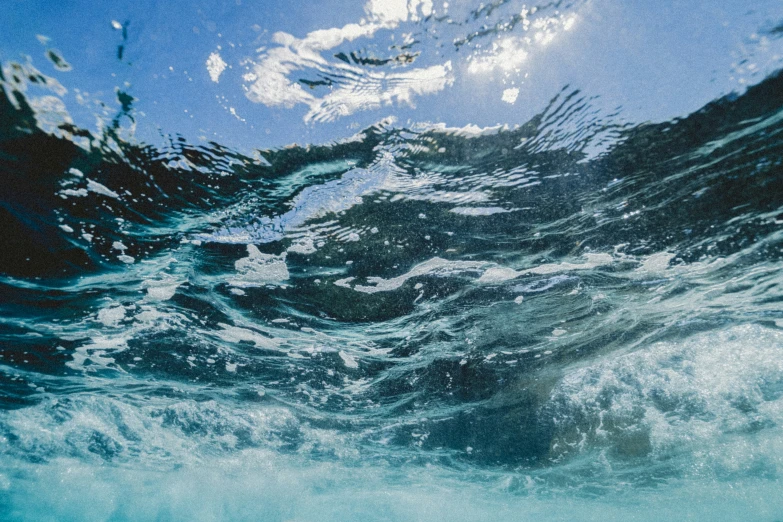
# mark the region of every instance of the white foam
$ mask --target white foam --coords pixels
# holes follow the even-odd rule
[[[288,247],[287,252],[292,252],[307,255],[311,254],[317,251],[312,237],[305,237],[300,239],[290,246]]]
[[[107,327],[117,327],[121,321],[125,318],[126,312],[125,308],[119,305],[101,309],[97,315],[97,320]]]
[[[783,468],[783,443],[774,427],[783,423],[783,396],[780,392],[780,384],[783,380],[783,332],[754,325],[744,325],[692,336],[686,340],[656,343],[619,357],[614,354],[593,364],[568,373],[553,393],[553,401],[569,405],[562,410],[564,418],[581,418],[583,434],[594,443],[623,444],[623,432],[647,434],[653,458],[667,459],[686,452],[690,468],[696,472],[707,469],[722,473],[753,473],[758,466]]]
[[[359,365],[357,360],[350,354],[343,351],[339,351],[338,353],[344,364],[347,368],[351,368],[353,369],[358,368]]]
[[[513,279],[519,277],[521,273],[513,269],[506,267],[490,267],[478,279],[478,283],[497,283]]]
[[[222,330],[214,332],[220,339],[229,342],[237,343],[243,341],[252,342],[255,346],[259,348],[275,350],[279,348],[279,341],[273,338],[266,337],[250,329],[233,326],[222,323],[218,323]]]
[[[114,358],[108,355],[127,349],[127,342],[130,336],[124,335],[107,336],[100,334],[93,335],[88,343],[78,346],[71,355],[71,360],[66,363],[70,368],[90,372],[100,368],[112,368],[119,371],[119,369],[115,364]]]
[[[113,191],[101,184],[95,181],[88,178],[87,181],[87,190],[98,194],[117,199],[121,196]]]
[[[460,261],[451,261],[436,257],[415,266],[407,273],[397,277],[389,279],[385,279],[378,277],[368,277],[366,280],[374,286],[364,285],[355,285],[353,289],[360,292],[372,294],[373,293],[391,291],[399,288],[407,281],[412,278],[424,275],[447,275],[460,272],[472,271],[476,272],[481,270],[488,264],[484,262]],[[345,279],[334,283],[340,286],[345,286],[353,279]]]
[[[586,261],[583,263],[570,263],[570,262],[542,264],[532,268],[517,271],[506,267],[494,267],[490,268],[479,278],[479,282],[486,283],[491,283],[500,282],[513,279],[527,274],[542,275],[546,275],[563,272],[593,269],[598,267],[607,265],[613,263],[613,258],[610,254],[596,253],[589,253],[584,255]]]
[[[441,132],[469,139],[478,137],[495,135],[505,131],[509,130],[508,125],[499,125],[483,127],[480,127],[474,124],[468,124],[462,127],[449,127],[444,124],[436,124],[431,126],[432,130]]]
[[[147,300],[160,301],[165,301],[171,299],[175,294],[177,289],[180,285],[180,283],[171,283],[167,281],[157,281],[146,284]]]
[[[368,277],[367,282],[373,285],[365,285],[357,284],[351,287],[354,277],[345,278],[335,281],[335,285],[370,294],[395,290],[399,288],[407,281],[412,278],[427,275],[447,276],[462,273],[481,273],[477,280],[479,283],[486,284],[498,283],[514,279],[527,274],[543,275],[562,272],[591,269],[612,263],[613,258],[610,254],[592,253],[584,254],[585,263],[572,263],[566,262],[554,264],[544,264],[524,270],[517,270],[507,267],[499,266],[491,262],[473,261],[450,261],[442,258],[436,257],[415,266],[408,272],[394,278],[386,279],[379,277]]]
[[[637,272],[656,275],[664,272],[668,267],[670,262],[675,256],[675,254],[667,252],[661,252],[648,256],[643,262],[641,266],[637,268]]]
[[[67,196],[78,197],[86,197],[88,194],[88,190],[84,188],[79,189],[64,189],[58,192],[59,194]]]
[[[499,207],[455,207],[450,210],[450,212],[461,215],[470,216],[486,216],[495,214],[512,212],[513,210],[506,209]]]
[[[248,287],[261,286],[269,284],[278,284],[288,279],[290,275],[285,261],[286,253],[280,255],[264,254],[254,245],[248,243],[247,247],[248,257],[240,259],[235,262],[235,268],[238,273],[229,280],[230,285],[240,287]]]
[[[536,267],[520,271],[519,275],[528,274],[532,274],[545,275],[559,272],[585,270],[591,269],[611,264],[614,258],[609,254],[599,253],[588,253],[583,255],[586,259],[585,263],[578,264],[566,262],[554,264],[543,264]]]

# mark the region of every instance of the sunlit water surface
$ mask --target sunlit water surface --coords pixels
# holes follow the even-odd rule
[[[0,512],[2,520],[261,520],[265,521],[392,520],[783,520],[783,74],[783,7],[777,2],[644,3],[590,0],[544,4],[372,0],[363,3],[194,2],[187,12],[150,2],[107,6],[12,0],[0,12],[0,162]]]

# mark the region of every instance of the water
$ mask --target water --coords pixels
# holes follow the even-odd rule
[[[327,13],[305,5],[204,5],[169,22],[172,37],[164,31],[167,9],[150,4],[65,11],[41,1],[22,13],[16,1],[1,15],[14,27],[0,40],[0,246],[0,512],[3,520],[782,520],[783,449],[783,85],[780,5],[663,5],[653,19],[648,7],[595,1],[530,7],[509,3],[442,5],[372,1]],[[90,44],[64,32],[86,16]],[[640,29],[645,25],[670,29],[655,36]],[[620,40],[620,51],[607,44],[606,33]],[[704,26],[699,39],[691,39],[692,24]]]

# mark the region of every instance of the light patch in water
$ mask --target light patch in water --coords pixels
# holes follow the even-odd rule
[[[72,118],[68,112],[65,104],[59,97],[50,95],[42,95],[44,96],[29,97],[28,102],[35,114],[36,123],[39,128],[45,132],[57,136],[63,136],[63,132],[59,127],[62,125],[73,124]]]
[[[303,255],[308,255],[316,252],[317,250],[312,237],[306,237],[296,241],[294,244],[287,248],[287,252],[299,253]]]
[[[499,207],[455,207],[450,210],[450,212],[461,215],[468,216],[486,216],[495,214],[512,212],[513,210],[506,209]]]
[[[244,341],[253,343],[256,347],[266,349],[274,350],[279,349],[279,342],[275,339],[264,336],[250,329],[233,326],[223,323],[219,323],[220,330],[213,332],[221,339],[227,342],[238,343]]]
[[[358,361],[350,354],[343,351],[339,351],[339,355],[343,362],[346,367],[349,368],[355,369],[359,367]]]
[[[451,261],[441,258],[436,257],[415,266],[407,273],[397,277],[389,279],[377,277],[368,277],[366,280],[374,286],[362,285],[356,285],[352,288],[357,291],[370,294],[395,290],[399,288],[407,281],[412,278],[425,275],[436,275],[440,276],[449,275],[456,273],[470,271],[477,272],[482,270],[487,264],[486,262],[456,261]],[[347,278],[334,282],[338,286],[348,287],[353,278]]]
[[[648,256],[643,262],[641,266],[637,268],[637,272],[654,275],[664,272],[668,267],[670,262],[676,255],[668,252],[661,252]]]
[[[475,138],[485,136],[497,135],[499,133],[508,131],[510,128],[507,124],[483,127],[473,124],[468,124],[462,127],[449,127],[442,123],[427,126],[426,130],[444,133],[465,138]]]
[[[126,312],[125,308],[122,306],[110,306],[112,307],[105,308],[99,311],[97,315],[97,320],[107,327],[117,327],[121,321],[125,318]]]
[[[78,347],[75,350],[71,355],[71,360],[66,363],[67,366],[74,369],[90,372],[100,369],[112,368],[117,369],[114,358],[108,355],[127,349],[128,335],[122,335],[108,336],[100,334],[96,334],[91,338],[89,342]]]
[[[177,289],[180,285],[180,283],[167,280],[163,280],[159,281],[150,281],[142,286],[146,288],[147,294],[147,299],[153,301],[165,301],[171,299],[175,294]]]
[[[266,243],[282,239],[285,233],[303,226],[309,221],[329,214],[345,211],[363,202],[363,198],[381,190],[393,190],[399,182],[398,178],[405,175],[405,171],[398,167],[390,153],[382,152],[376,162],[367,169],[357,168],[345,173],[341,178],[318,185],[307,186],[293,198],[291,205],[292,209],[284,214],[262,218],[260,225],[245,229],[226,229],[207,235],[197,235],[202,240],[225,243],[247,243],[251,242]],[[306,241],[302,248],[307,251]]]
[[[102,184],[88,178],[87,181],[87,190],[98,194],[117,199],[119,199],[119,194],[111,190]]]
[[[66,196],[79,197],[86,197],[88,194],[88,190],[83,188],[79,189],[64,189],[58,192],[58,194]]]
[[[755,522],[774,520],[783,509],[778,482],[759,479],[728,483],[715,480],[704,483],[685,480],[659,486],[599,495],[567,495],[557,491],[545,493],[534,472],[487,472],[482,478],[437,467],[413,467],[392,471],[380,465],[351,466],[340,463],[318,461],[306,462],[296,455],[281,455],[266,448],[247,449],[234,456],[198,457],[198,444],[179,441],[180,437],[142,419],[128,418],[125,405],[119,406],[130,432],[142,432],[151,447],[142,454],[151,456],[174,450],[187,456],[187,463],[172,469],[108,464],[97,466],[69,457],[34,465],[21,459],[5,459],[5,481],[11,484],[3,500],[11,512],[26,514],[21,520],[163,520],[175,513],[184,520],[335,522],[428,521],[436,522],[519,521],[523,512],[526,519],[547,522],[570,520],[601,522],[656,522],[662,520],[739,520]],[[272,411],[257,420],[228,422],[227,429],[249,426],[249,433],[255,440],[259,433],[278,431],[287,427],[285,416]],[[181,411],[164,409],[165,417],[181,423],[211,420],[209,412],[190,411],[183,406]],[[95,431],[90,422],[101,421],[101,414],[80,416],[85,441]],[[339,441],[310,434],[309,442],[339,448]],[[90,502],[78,502],[76,498],[90,498]],[[106,411],[118,411],[118,407],[106,407]],[[109,433],[120,437],[116,428]],[[52,443],[38,447],[58,447]]]
[[[568,373],[552,394],[552,401],[566,405],[557,421],[582,433],[588,448],[597,444],[614,445],[622,453],[641,451],[664,461],[687,454],[685,471],[697,476],[706,471],[720,477],[732,477],[777,474],[783,466],[783,442],[775,428],[783,419],[783,332],[754,325],[743,325],[693,336],[682,341],[655,343],[618,358],[615,353],[595,363]],[[566,429],[561,432],[563,443],[576,433]],[[581,426],[575,425],[574,418],[581,418]],[[626,435],[632,432],[638,434],[630,440]]]
[[[86,181],[87,183],[86,188],[84,187],[76,189],[72,188],[63,189],[58,192],[58,194],[64,197],[70,196],[73,197],[87,197],[89,192],[91,192],[116,199],[119,199],[119,195],[104,185],[88,178]],[[84,177],[77,169],[71,169],[71,173],[79,172],[78,177]]]
[[[490,267],[478,279],[478,283],[498,283],[513,279],[522,275],[518,271],[508,267]]]
[[[356,284],[351,288],[350,283],[354,281],[354,276],[334,281],[335,285],[370,294],[380,292],[396,290],[411,278],[427,275],[446,276],[468,272],[481,273],[476,282],[486,284],[499,283],[517,278],[526,274],[542,275],[579,270],[588,270],[613,263],[613,258],[610,254],[592,253],[584,254],[586,261],[578,264],[566,262],[554,264],[544,264],[528,269],[518,270],[508,267],[498,266],[491,262],[473,261],[450,261],[442,258],[436,257],[415,266],[408,272],[395,278],[386,279],[372,276],[367,278],[367,282],[373,286]]]
[[[530,274],[544,275],[567,271],[582,270],[586,270],[612,264],[613,258],[610,254],[598,253],[588,253],[584,254],[585,262],[578,264],[566,262],[554,264],[543,264],[536,267],[520,271],[519,275]]]
[[[290,275],[285,261],[286,253],[280,255],[264,254],[254,245],[248,243],[247,248],[248,256],[240,259],[235,262],[236,275],[229,279],[229,284],[238,287],[248,287],[261,286],[269,284],[278,284],[288,279]]]
[[[577,264],[568,262],[543,264],[532,268],[517,271],[510,268],[502,267],[494,267],[489,269],[477,280],[482,283],[491,283],[500,282],[516,278],[520,276],[529,274],[540,275],[545,275],[562,272],[581,270],[587,270],[607,265],[613,263],[613,258],[610,254],[596,253],[589,253],[584,255],[586,262]]]

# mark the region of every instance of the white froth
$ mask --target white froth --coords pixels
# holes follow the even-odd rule
[[[359,365],[357,360],[350,354],[340,350],[339,355],[342,360],[344,364],[347,368],[351,368],[353,369],[358,368]]]
[[[279,342],[275,339],[266,337],[250,329],[233,326],[223,323],[219,323],[221,330],[214,332],[219,338],[227,342],[237,343],[242,341],[251,342],[258,348],[269,349],[279,349]]]
[[[98,194],[117,199],[120,197],[117,193],[111,190],[105,186],[95,181],[88,178],[87,181],[87,190]]]
[[[498,283],[514,279],[527,274],[541,275],[578,270],[587,270],[613,263],[613,258],[610,254],[590,253],[584,255],[585,263],[572,263],[566,262],[555,264],[543,264],[526,270],[516,270],[509,267],[499,266],[489,262],[475,261],[450,261],[442,258],[436,257],[415,266],[408,272],[394,278],[387,279],[372,276],[367,278],[368,285],[357,284],[351,287],[354,277],[345,278],[335,281],[335,285],[370,294],[380,292],[396,290],[411,278],[427,275],[445,276],[463,273],[471,273],[482,272],[476,281],[485,284]]]
[[[312,237],[306,237],[299,240],[289,247],[288,246],[287,252],[300,253],[298,254],[308,255],[316,252],[317,250]]]
[[[228,281],[232,286],[245,287],[262,286],[268,284],[279,284],[289,278],[289,272],[285,262],[286,252],[280,255],[264,254],[254,245],[248,243],[247,247],[248,257],[240,259],[235,262],[235,267],[237,274]]]
[[[107,327],[114,327],[118,326],[120,321],[124,320],[126,313],[124,306],[112,306],[112,307],[101,309],[97,315],[97,320]]]
[[[553,393],[553,399],[568,405],[563,411],[564,419],[584,418],[581,431],[595,442],[623,445],[627,439],[622,433],[636,433],[648,440],[652,457],[664,459],[687,452],[696,472],[700,469],[723,473],[747,473],[759,466],[783,467],[783,443],[770,429],[783,421],[783,396],[780,392],[780,384],[783,380],[783,332],[754,325],[743,325],[724,330],[695,335],[685,340],[656,343],[620,357],[612,356],[590,366],[568,373]]]
[[[488,264],[484,262],[460,261],[451,261],[436,257],[413,267],[409,272],[400,276],[394,278],[388,279],[377,277],[368,277],[366,280],[374,286],[362,285],[356,285],[352,288],[357,291],[370,294],[380,292],[391,291],[399,288],[407,281],[412,278],[425,275],[447,275],[460,272],[473,271],[479,271]],[[340,280],[341,286],[346,286],[350,280]]]
[[[656,275],[654,274],[660,274],[668,268],[670,262],[676,255],[668,252],[660,252],[647,257],[637,271],[641,273]]]
[[[169,300],[175,293],[180,284],[171,284],[169,285],[155,285],[147,287],[147,297],[149,300],[162,301]]]
[[[491,267],[484,272],[478,279],[478,283],[496,283],[506,281],[521,276],[520,272],[507,267]]]
[[[455,207],[450,210],[450,212],[461,215],[468,216],[486,216],[501,213],[513,212],[513,211],[499,207]]]

